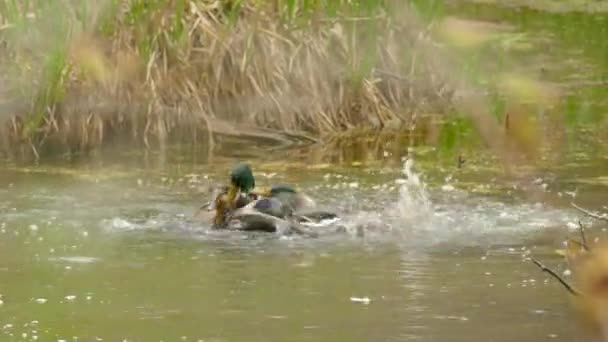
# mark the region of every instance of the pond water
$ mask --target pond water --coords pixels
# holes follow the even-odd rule
[[[52,340],[204,341],[335,340],[363,341],[396,340],[502,341],[570,340],[577,335],[565,291],[526,260],[531,254],[564,271],[561,261],[553,252],[568,234],[568,225],[577,221],[577,213],[556,206],[510,199],[506,196],[486,196],[458,189],[457,182],[425,188],[414,173],[407,177],[397,168],[296,167],[300,172],[273,172],[275,165],[261,162],[256,170],[261,185],[277,181],[295,183],[321,202],[342,214],[346,232],[313,238],[212,231],[208,225],[188,220],[211,182],[224,180],[220,174],[229,168],[228,158],[210,165],[170,163],[174,168],[149,169],[141,159],[129,156],[130,162],[83,163],[70,166],[6,167],[1,174],[0,267],[1,280],[0,334],[9,341]]]
[[[568,132],[568,144],[559,161],[541,169],[538,178],[522,183],[505,176],[481,150],[459,170],[441,150],[418,148],[414,172],[404,173],[400,150],[390,150],[375,162],[322,163],[308,150],[303,157],[293,151],[264,152],[264,146],[237,145],[240,153],[218,153],[224,157],[196,159],[191,152],[176,148],[162,155],[122,150],[76,162],[49,160],[37,165],[3,163],[0,170],[0,340],[5,341],[538,341],[584,340],[571,312],[566,291],[528,261],[532,255],[563,273],[565,265],[554,252],[569,234],[575,234],[579,214],[567,205],[571,200],[595,208],[608,201],[603,171],[608,167],[600,133],[589,140],[588,127],[602,125],[602,85],[586,84],[568,96],[570,114],[578,120]],[[260,185],[284,181],[296,185],[324,205],[341,214],[345,232],[327,233],[315,238],[216,231],[189,218],[206,199],[209,185],[223,181],[235,157],[251,159]],[[579,52],[601,48],[573,38],[565,42],[556,37],[561,15],[487,5],[460,5],[444,11],[466,18],[508,22],[523,32],[548,38],[558,52],[539,51],[518,57],[534,61],[570,56],[595,70],[604,70],[597,54]],[[567,82],[581,70],[572,67],[555,76],[553,80]],[[586,71],[589,78],[601,77],[601,73]]]

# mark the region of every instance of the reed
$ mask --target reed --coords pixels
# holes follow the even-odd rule
[[[442,112],[449,104],[450,90],[424,59],[416,56],[416,44],[426,36],[394,14],[399,2],[375,0],[168,0],[42,1],[0,0],[1,67],[5,76],[4,88],[0,88],[0,142],[6,155],[23,150],[36,156],[59,148],[72,152],[87,151],[115,138],[128,138],[149,146],[163,146],[172,141],[206,143],[212,148],[214,134],[292,134],[317,140],[355,129],[399,129],[410,124],[414,114]]]

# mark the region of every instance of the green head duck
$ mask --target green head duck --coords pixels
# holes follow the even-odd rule
[[[243,163],[239,163],[234,166],[231,171],[230,176],[230,187],[228,193],[227,201],[234,210],[237,207],[241,206],[242,203],[236,203],[236,200],[239,193],[245,194],[249,194],[255,187],[255,179],[251,167],[247,164]]]
[[[230,175],[231,179],[231,185],[239,190],[244,193],[248,193],[255,188],[255,179],[252,171],[249,165],[244,163],[239,163],[233,167]]]

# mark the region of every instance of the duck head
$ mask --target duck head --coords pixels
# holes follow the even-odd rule
[[[232,204],[236,204],[236,200],[239,193],[247,195],[255,188],[255,179],[251,168],[248,164],[244,163],[237,163],[232,169],[230,175],[230,184],[228,194],[228,202]]]
[[[293,187],[289,185],[283,184],[280,184],[272,186],[269,192],[269,197],[275,198],[282,202],[285,205],[289,207],[294,211],[298,211],[303,210],[314,208],[317,204],[310,197],[303,193],[298,191]]]
[[[221,187],[219,192],[214,193],[214,197],[209,209],[215,212],[213,221],[216,226],[225,226],[229,213],[248,204],[255,197],[251,192],[255,186],[255,179],[250,166],[244,163],[240,163],[233,166],[230,175],[230,185],[226,187]]]

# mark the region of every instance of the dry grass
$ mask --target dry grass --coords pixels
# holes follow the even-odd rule
[[[0,90],[3,95],[0,117],[3,122],[0,142],[7,153],[19,149],[37,154],[59,147],[71,151],[85,151],[117,137],[128,137],[149,146],[175,141],[201,141],[213,146],[213,133],[244,134],[295,134],[315,139],[358,128],[399,128],[410,123],[414,113],[438,113],[448,105],[451,93],[442,79],[435,77],[432,67],[416,54],[418,41],[427,39],[424,34],[393,15],[388,4],[380,2],[366,9],[350,1],[334,2],[331,9],[320,1],[243,1],[236,7],[227,1],[165,0],[152,3],[141,0],[110,0],[92,5],[77,1],[65,1],[57,5],[45,5],[39,1],[21,2],[14,0],[3,0],[0,36],[3,40],[2,57],[8,87]]]

